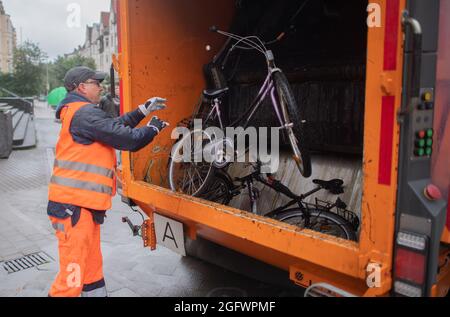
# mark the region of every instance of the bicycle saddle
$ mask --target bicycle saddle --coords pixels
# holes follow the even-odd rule
[[[220,96],[222,95],[230,89],[228,87],[224,87],[226,88],[214,89],[204,90],[203,92],[204,96],[211,98]]]
[[[344,190],[342,185],[344,184],[343,180],[339,179],[333,179],[329,181],[322,180],[318,179],[314,179],[313,182],[314,183],[325,189],[329,191],[333,194],[339,194],[344,193]]]

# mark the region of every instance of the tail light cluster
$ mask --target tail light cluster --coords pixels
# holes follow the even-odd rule
[[[397,236],[396,243],[396,250],[394,262],[394,292],[400,296],[415,297],[419,297],[426,296],[425,291],[425,285],[427,269],[428,237],[424,235],[400,231]]]

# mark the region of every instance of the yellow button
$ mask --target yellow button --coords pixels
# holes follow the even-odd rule
[[[422,97],[424,101],[429,102],[431,101],[433,96],[431,92],[426,92],[422,95],[424,96]]]

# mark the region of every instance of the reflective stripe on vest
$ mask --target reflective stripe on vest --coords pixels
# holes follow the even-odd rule
[[[56,202],[67,204],[72,204],[89,209],[100,210],[106,210],[111,208],[111,199],[115,192],[115,167],[116,163],[115,150],[111,147],[98,142],[86,145],[75,142],[70,131],[71,122],[76,112],[88,104],[87,102],[75,102],[65,105],[61,113],[62,124],[61,129],[56,147],[55,160],[53,171],[49,186],[49,200]]]
[[[51,178],[50,183],[68,187],[92,191],[104,194],[112,195],[112,187],[92,182],[77,180],[75,179],[62,177],[53,175]]]
[[[54,166],[59,168],[71,170],[91,173],[96,174],[110,178],[113,178],[114,172],[114,171],[107,168],[102,167],[90,164],[78,162],[65,161],[61,160],[55,160]]]

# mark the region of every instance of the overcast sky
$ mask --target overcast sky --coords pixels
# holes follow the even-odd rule
[[[10,15],[13,24],[16,29],[17,35],[17,43],[23,42],[29,40],[39,44],[40,48],[47,53],[52,60],[59,55],[72,52],[74,48],[84,43],[86,25],[99,22],[101,11],[109,11],[110,7],[110,0],[2,0],[6,13]],[[79,19],[79,25],[77,25],[77,19],[76,14],[79,8],[80,12]]]

